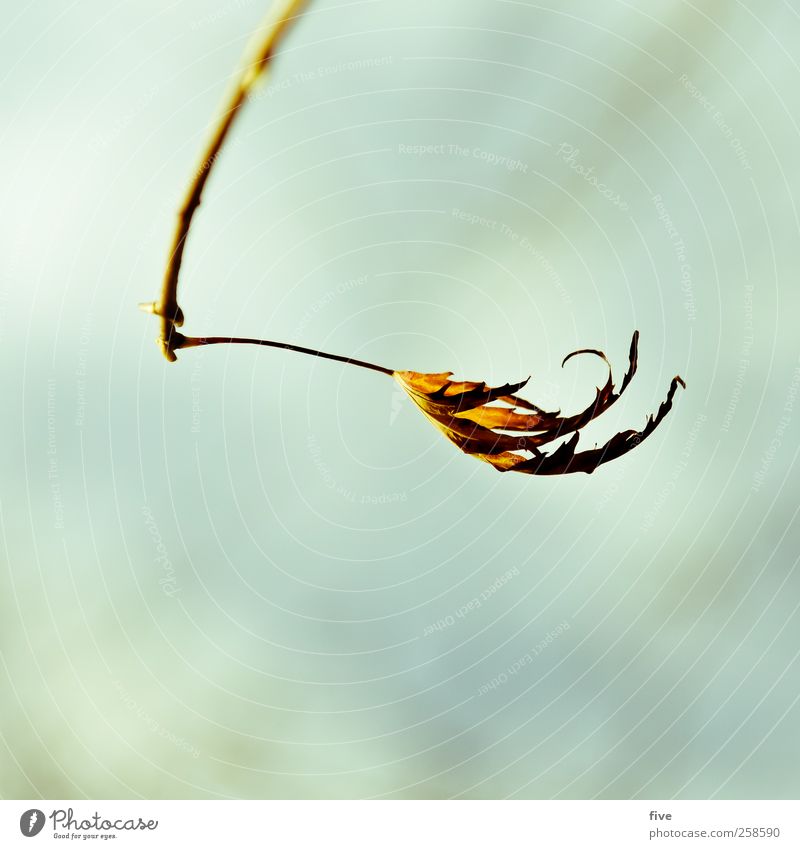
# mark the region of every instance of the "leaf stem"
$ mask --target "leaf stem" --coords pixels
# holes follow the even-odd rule
[[[357,359],[324,352],[314,349],[282,342],[243,337],[228,337],[220,336],[198,337],[191,337],[175,332],[172,346],[176,349],[217,344],[250,344],[275,348],[292,351],[320,358],[332,360],[386,374],[390,376],[394,375],[394,370],[372,363]]]
[[[184,317],[177,300],[178,280],[185,246],[194,214],[200,205],[204,188],[230,130],[254,86],[267,67],[282,36],[290,23],[297,18],[306,0],[276,0],[248,46],[240,71],[223,103],[219,116],[180,206],[177,223],[170,251],[159,301],[140,305],[143,310],[158,315],[161,319],[161,333],[158,341],[166,358],[172,362],[176,360],[175,350],[180,347],[175,329],[183,325]]]

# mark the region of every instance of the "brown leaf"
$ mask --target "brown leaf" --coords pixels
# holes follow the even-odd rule
[[[498,470],[551,475],[578,472],[591,473],[600,465],[625,454],[649,436],[670,410],[677,385],[686,386],[680,377],[673,378],[667,396],[655,416],[650,415],[642,431],[627,430],[614,435],[601,447],[576,453],[580,429],[611,407],[627,387],[636,371],[638,358],[638,330],[631,341],[628,368],[619,389],[615,389],[610,364],[601,350],[585,349],[571,353],[562,361],[562,366],[575,355],[588,353],[600,357],[609,367],[608,379],[602,388],[598,388],[594,402],[581,412],[570,416],[545,411],[515,394],[527,384],[528,380],[493,388],[482,382],[450,381],[451,372],[429,374],[407,371],[395,371],[392,375],[432,423],[464,452],[492,465]],[[549,454],[541,451],[540,447],[569,434],[573,436]]]

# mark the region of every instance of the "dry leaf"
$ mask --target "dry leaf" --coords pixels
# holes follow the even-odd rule
[[[465,453],[490,464],[500,471],[514,471],[529,474],[563,474],[575,472],[591,473],[599,466],[628,452],[650,435],[670,410],[677,385],[686,386],[680,377],[673,378],[667,396],[655,416],[650,415],[642,431],[628,430],[616,434],[603,445],[586,451],[576,452],[581,429],[611,406],[623,393],[636,371],[638,334],[636,330],[631,343],[628,369],[618,390],[615,389],[610,364],[601,350],[585,349],[568,354],[562,365],[578,354],[588,353],[602,358],[609,367],[608,381],[598,390],[595,401],[580,413],[570,416],[547,412],[515,394],[527,384],[528,380],[493,388],[484,383],[450,381],[451,372],[429,374],[407,371],[395,371],[392,375],[432,423]],[[541,451],[541,447],[568,434],[573,436],[549,454]]]

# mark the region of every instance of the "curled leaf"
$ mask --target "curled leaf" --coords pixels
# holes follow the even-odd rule
[[[666,397],[655,416],[650,415],[642,431],[628,430],[616,434],[602,446],[578,452],[579,430],[611,407],[627,388],[637,369],[639,333],[635,331],[631,343],[628,369],[617,391],[610,365],[601,350],[585,349],[568,354],[561,365],[580,353],[599,356],[609,367],[608,379],[602,388],[598,388],[594,402],[576,415],[562,416],[559,411],[547,412],[516,394],[529,380],[492,388],[481,382],[451,381],[452,372],[429,374],[407,371],[394,371],[393,377],[430,421],[451,441],[465,453],[490,464],[500,471],[514,471],[529,474],[555,475],[576,472],[592,473],[597,467],[630,451],[650,435],[671,409],[678,383],[685,388],[683,380],[677,376],[672,381]],[[570,433],[572,437],[548,454],[540,448]]]

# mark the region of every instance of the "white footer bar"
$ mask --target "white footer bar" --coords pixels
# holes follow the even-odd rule
[[[118,847],[277,847],[284,849],[312,847],[336,847],[380,849],[451,849],[485,849],[489,847],[561,849],[666,847],[774,847],[780,849],[800,847],[800,804],[793,801],[148,801],[76,801],[0,801],[0,846],[107,845]]]

